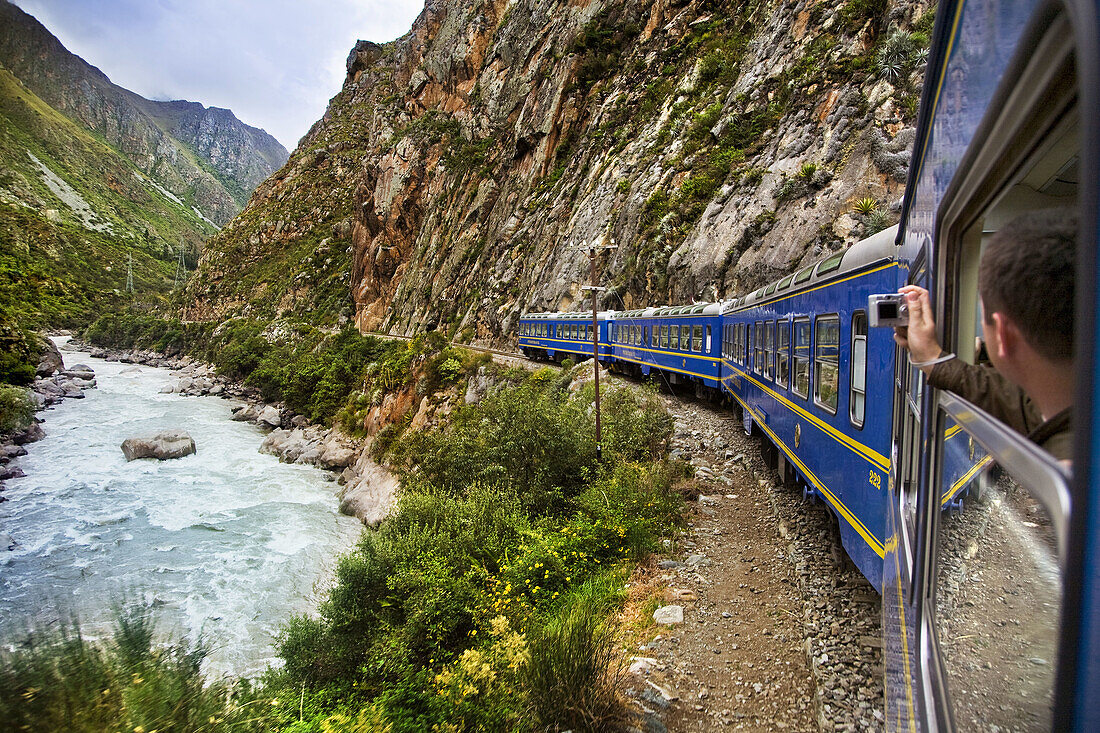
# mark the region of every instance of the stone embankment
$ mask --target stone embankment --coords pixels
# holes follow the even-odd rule
[[[161,393],[191,396],[215,396],[240,401],[232,409],[232,420],[252,423],[270,431],[261,445],[260,452],[276,456],[283,462],[313,465],[328,472],[339,485],[340,511],[374,527],[393,510],[399,481],[387,469],[373,461],[370,455],[370,441],[351,438],[338,429],[319,426],[280,403],[266,403],[256,389],[219,376],[213,367],[188,357],[172,358],[155,352],[138,350],[122,351],[78,344],[96,358],[170,369],[173,373],[174,380],[161,389]],[[385,416],[405,414],[395,400],[388,398],[380,408],[380,416],[374,421],[379,429],[390,422]]]

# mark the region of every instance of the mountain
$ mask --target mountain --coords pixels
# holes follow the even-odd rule
[[[233,218],[258,184],[287,161],[288,153],[271,135],[238,121],[231,111],[184,101],[161,102],[149,100],[113,84],[104,73],[70,52],[39,22],[6,0],[0,1],[0,63],[46,103],[100,137],[131,160],[147,176],[219,226]]]
[[[587,254],[574,246],[598,240],[619,245],[600,260],[604,308],[734,297],[894,223],[905,178],[933,12],[922,0],[751,0],[742,3],[696,0],[430,0],[408,34],[389,44],[358,43],[348,58],[346,83],[282,169],[258,187],[243,212],[208,243],[190,289],[192,318],[217,318],[244,313],[262,317],[300,316],[324,323],[354,318],[360,328],[409,333],[438,328],[465,339],[493,340],[510,334],[521,311],[579,308],[589,269]]]

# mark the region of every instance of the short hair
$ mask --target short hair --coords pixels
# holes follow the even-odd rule
[[[1064,361],[1073,358],[1074,305],[1075,301],[1074,270],[1078,222],[1076,212],[1071,209],[1051,209],[1025,214],[1013,219],[990,238],[979,265],[979,289],[987,322],[992,322],[992,313],[1001,312],[1010,318],[1020,329],[1027,342],[1041,355],[1053,361]]]

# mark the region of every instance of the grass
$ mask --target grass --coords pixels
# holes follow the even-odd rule
[[[248,682],[205,679],[200,668],[206,652],[201,646],[192,647],[157,639],[154,617],[148,608],[136,604],[118,612],[110,635],[104,641],[93,641],[83,634],[77,622],[69,620],[54,630],[29,632],[19,638],[7,640],[11,648],[0,652],[0,717],[6,730],[94,732],[120,730],[150,733],[157,731],[268,731],[270,705]]]

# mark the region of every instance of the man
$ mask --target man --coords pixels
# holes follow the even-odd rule
[[[1057,458],[1065,461],[1072,458],[1071,409],[1074,385],[1073,349],[1074,271],[1077,218],[1074,211],[1059,209],[1026,214],[1013,220],[991,237],[979,265],[979,294],[981,298],[985,339],[989,359],[995,369],[967,364],[944,352],[938,343],[928,291],[912,285],[902,288],[909,310],[909,327],[895,329],[895,341],[908,350],[911,363],[927,374],[930,385],[956,393],[1021,432]]]

